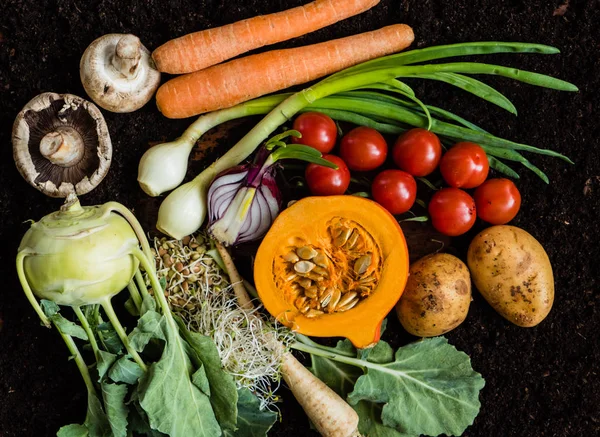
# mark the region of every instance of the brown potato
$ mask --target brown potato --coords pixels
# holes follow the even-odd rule
[[[467,266],[459,259],[451,255],[441,253],[424,257],[414,263],[410,267],[410,273],[406,287],[396,307],[397,316],[405,330],[414,335],[422,337],[429,337],[441,335],[455,328],[463,322],[467,315],[471,299],[471,283],[470,276]]]
[[[527,232],[517,227],[503,225],[490,227],[477,235],[470,244],[467,260],[475,286],[492,307],[501,315],[516,325],[523,327],[532,327],[540,323],[550,312],[554,298],[554,284],[552,268],[548,256],[539,242]]]

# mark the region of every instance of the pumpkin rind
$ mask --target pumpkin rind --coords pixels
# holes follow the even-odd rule
[[[256,288],[267,311],[281,322],[295,331],[309,336],[326,337],[346,337],[358,348],[369,347],[379,340],[381,322],[394,306],[402,294],[408,277],[409,261],[408,251],[404,235],[397,221],[389,212],[373,201],[355,196],[328,196],[326,197],[308,197],[298,201],[281,213],[276,219],[260,245],[254,264],[254,276]],[[343,312],[326,313],[317,317],[310,318],[301,313],[277,286],[274,274],[274,265],[276,258],[284,256],[288,246],[300,246],[307,242],[318,247],[325,247],[330,244],[331,237],[328,233],[327,224],[337,216],[354,221],[367,231],[378,246],[381,256],[382,268],[378,283],[373,292],[351,309]]]

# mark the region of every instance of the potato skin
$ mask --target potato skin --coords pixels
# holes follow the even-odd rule
[[[467,261],[475,286],[491,306],[501,315],[511,322],[522,327],[533,327],[540,323],[550,312],[554,299],[554,282],[552,269],[548,256],[539,242],[527,232],[517,227],[503,225],[489,227],[477,235],[470,244],[467,257]]]
[[[465,320],[471,300],[471,284],[470,275],[467,267],[460,259],[448,254],[438,253],[422,258],[411,265],[408,281],[404,291],[396,307],[397,316],[405,330],[411,334],[422,337],[431,337],[443,334],[455,328]]]

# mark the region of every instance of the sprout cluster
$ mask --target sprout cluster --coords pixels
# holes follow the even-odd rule
[[[197,332],[211,337],[216,345],[225,371],[233,376],[239,388],[246,387],[257,396],[261,403],[261,408],[272,408],[279,398],[275,393],[279,385],[280,377],[279,368],[283,354],[294,337],[284,326],[272,325],[264,320],[259,313],[260,305],[252,310],[243,309],[238,304],[226,274],[221,266],[216,250],[210,248],[210,242],[203,233],[179,240],[155,239],[153,251],[156,260],[158,276],[165,286],[165,294],[173,311],[183,319],[190,331]],[[286,347],[282,348],[271,347],[275,338],[281,341]]]

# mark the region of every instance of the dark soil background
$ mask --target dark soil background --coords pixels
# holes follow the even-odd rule
[[[481,40],[503,40],[545,43],[561,48],[560,55],[491,55],[484,60],[548,74],[576,83],[581,91],[572,94],[542,89],[500,78],[484,78],[507,95],[520,111],[518,119],[492,105],[450,87],[429,82],[413,83],[424,102],[450,109],[498,135],[532,145],[556,149],[574,159],[575,165],[537,156],[530,158],[551,177],[549,186],[523,168],[518,184],[523,197],[522,210],[513,223],[529,231],[545,246],[554,268],[556,284],[555,306],[547,319],[534,329],[517,328],[496,314],[476,292],[466,323],[447,335],[451,344],[471,355],[473,367],[483,375],[487,384],[481,394],[482,411],[464,435],[492,437],[517,436],[600,436],[600,343],[596,337],[600,324],[598,220],[600,213],[600,1],[466,0],[443,1],[421,0],[383,0],[375,9],[326,29],[278,46],[290,47],[358,33],[401,21],[414,27],[416,38],[413,47]],[[89,43],[102,34],[114,32],[136,33],[150,50],[175,36],[298,5],[305,0],[150,0],[126,2],[115,0],[0,0],[0,215],[0,259],[2,287],[0,291],[0,437],[52,436],[61,425],[84,419],[86,391],[75,366],[69,361],[67,350],[56,332],[42,328],[20,288],[13,265],[20,238],[28,227],[26,219],[37,219],[59,208],[61,201],[46,197],[29,186],[18,174],[12,159],[11,130],[15,114],[37,93],[48,91],[86,96],[78,78],[79,58]],[[115,200],[133,208],[147,224],[153,221],[151,205],[136,183],[137,163],[148,143],[177,137],[190,121],[165,120],[151,103],[136,113],[118,115],[104,111],[114,146],[114,160],[109,175],[97,189],[83,198],[85,205]],[[272,431],[273,436],[313,435],[301,410],[287,391],[283,389],[282,420]],[[409,340],[392,316],[385,338],[397,346]],[[470,236],[453,240],[454,250],[463,255]],[[221,153],[227,143],[211,154]]]

